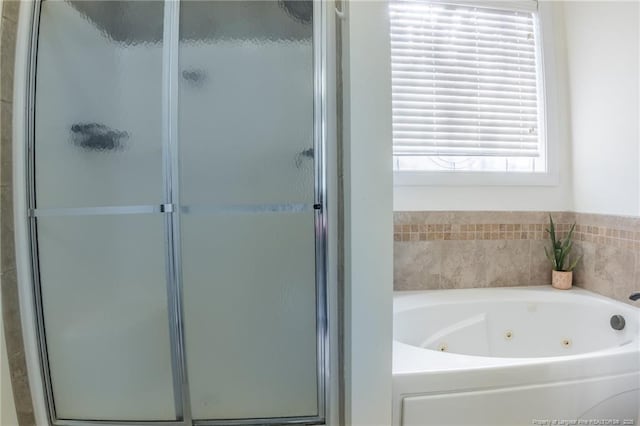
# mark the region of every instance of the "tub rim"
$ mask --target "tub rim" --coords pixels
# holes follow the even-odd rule
[[[636,326],[637,332],[633,340],[626,344],[576,354],[532,357],[494,357],[447,352],[445,353],[415,346],[393,339],[393,376],[400,375],[477,370],[529,365],[542,365],[577,360],[601,359],[615,355],[627,356],[634,354],[637,362],[640,358],[640,327]],[[636,324],[640,324],[640,308],[618,301],[584,289],[575,287],[570,290],[557,290],[546,284],[546,286],[526,286],[456,289],[447,289],[408,291],[395,291],[393,298],[393,319],[399,313],[427,306],[440,305],[443,301],[450,302],[472,302],[529,301],[543,301],[566,302],[571,300],[602,304],[620,309],[622,313],[635,318]],[[432,298],[437,295],[437,299]]]

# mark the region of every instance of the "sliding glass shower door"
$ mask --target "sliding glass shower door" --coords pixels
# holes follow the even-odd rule
[[[325,220],[319,35],[321,31],[319,5],[309,1],[72,1],[48,0],[37,3],[34,23],[29,154],[29,192],[32,256],[43,369],[51,422],[56,425],[134,423],[174,425],[213,424],[319,423],[325,418],[326,363]]]
[[[37,61],[33,161],[33,215],[37,228],[37,261],[48,366],[52,399],[59,419],[150,420],[177,419],[174,401],[165,260],[164,221],[158,206],[163,205],[162,108],[162,43],[137,43],[134,24],[123,19],[129,10],[121,4],[115,7],[102,2],[80,2],[44,1],[41,6]],[[163,2],[140,2],[134,7],[146,16],[156,17],[156,24],[162,30]],[[108,14],[109,21],[119,22],[118,31],[109,34],[89,18],[92,13]]]
[[[182,264],[186,350],[193,419],[223,419],[309,416],[318,414],[316,339],[315,249],[314,226],[314,176],[312,2],[242,1],[182,1],[180,10],[179,71],[179,137]]]

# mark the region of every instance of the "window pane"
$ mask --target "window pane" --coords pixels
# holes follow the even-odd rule
[[[541,111],[538,95],[540,82],[536,30],[536,17],[532,12],[511,11],[423,2],[392,1],[390,5],[393,120],[393,138],[396,169],[448,170],[537,171],[546,161],[527,161],[544,157],[544,139],[539,135]],[[522,160],[508,161],[509,157]],[[420,160],[421,156],[432,160]]]

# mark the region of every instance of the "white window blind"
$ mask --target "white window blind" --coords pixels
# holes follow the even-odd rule
[[[536,34],[533,13],[525,11],[513,11],[415,1],[391,0],[390,5],[393,123],[394,156],[409,156],[539,157],[541,151],[539,116]]]

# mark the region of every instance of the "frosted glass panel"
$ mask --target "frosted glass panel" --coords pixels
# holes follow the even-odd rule
[[[186,204],[235,204],[313,202],[313,98],[312,3],[305,1],[284,2],[274,1],[217,1],[213,2],[183,1],[181,5],[180,53],[180,89],[181,203]]]
[[[180,2],[179,103],[180,195],[186,352],[193,419],[236,419],[318,415],[317,392],[315,245],[313,202],[314,198],[312,1],[250,1]]]
[[[313,213],[307,212],[290,214],[257,214],[208,216],[182,215],[184,296],[187,357],[193,415],[194,419],[217,419],[317,415],[315,320],[316,316],[315,299]]]
[[[161,103],[162,89],[162,45],[161,41],[164,3],[153,1],[44,1],[42,5],[37,61],[35,126],[37,207],[77,207],[144,204],[160,204],[162,195]]]
[[[56,411],[59,418],[119,420],[164,420],[175,419],[168,323],[163,232],[164,220],[161,215],[62,217],[38,218],[38,239],[44,319]]]

